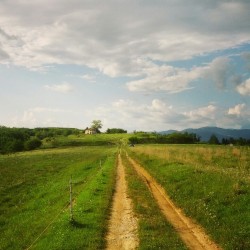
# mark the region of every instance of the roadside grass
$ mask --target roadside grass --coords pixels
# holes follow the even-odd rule
[[[194,219],[205,228],[209,235],[224,249],[250,249],[250,177],[249,173],[250,169],[249,163],[250,149],[245,147],[237,148],[231,148],[223,146],[166,145],[154,145],[150,146],[137,146],[131,150],[134,156],[167,191],[169,195],[178,206],[180,206],[187,215]]]
[[[0,171],[1,175],[0,194],[0,224],[1,228],[0,237],[0,249],[26,249],[54,218],[62,211],[62,217],[68,218],[68,212],[63,213],[63,208],[67,208],[69,197],[69,181],[71,174],[74,184],[73,188],[75,201],[81,200],[82,192],[86,188],[97,178],[100,178],[100,159],[105,168],[102,173],[104,176],[105,188],[110,188],[112,161],[109,157],[117,151],[116,147],[78,147],[76,148],[69,148],[48,150],[44,150],[6,155],[0,155]],[[102,199],[107,200],[105,196]],[[51,249],[47,247],[43,249]]]
[[[133,168],[124,153],[122,155],[123,163],[126,167],[126,177],[128,185],[128,192],[131,199],[132,199],[135,212],[138,219],[139,227],[139,240],[140,242],[139,249],[171,249],[175,250],[188,249],[184,244],[175,230],[166,220],[164,216],[161,212],[157,204],[145,183],[143,181],[138,175]]]
[[[104,249],[106,243],[105,239],[112,200],[115,178],[115,161],[116,157],[112,156],[107,159],[104,164],[95,177],[89,182],[86,185],[77,198],[73,211],[73,219],[70,223],[67,211],[66,210],[57,222],[53,224],[53,228],[37,243],[33,249],[66,249],[70,250],[75,249]]]

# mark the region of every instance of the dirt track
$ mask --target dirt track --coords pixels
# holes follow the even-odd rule
[[[137,232],[137,220],[133,212],[132,207],[131,199],[127,195],[127,184],[126,184],[124,167],[122,164],[121,157],[119,154],[118,159],[118,164],[117,173],[116,188],[113,200],[113,204],[111,217],[109,225],[109,231],[107,237],[107,249],[110,250],[129,250],[136,249],[139,243]]]
[[[129,160],[139,175],[143,178],[153,195],[163,213],[167,219],[174,227],[177,231],[184,242],[190,249],[199,250],[217,250],[221,248],[211,241],[202,228],[184,215],[180,209],[176,207],[167,195],[162,187],[150,176],[148,172],[133,160],[132,158],[128,157]]]

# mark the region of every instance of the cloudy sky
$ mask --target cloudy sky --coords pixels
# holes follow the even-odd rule
[[[100,119],[103,124],[103,131],[112,127],[120,127],[130,131],[137,130],[153,131],[214,126],[229,128],[250,128],[250,0],[240,0],[110,0],[1,0],[0,5],[0,125],[15,127],[43,127],[52,126],[86,128],[95,119]]]

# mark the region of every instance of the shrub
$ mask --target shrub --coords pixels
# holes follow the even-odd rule
[[[42,143],[40,139],[36,138],[31,138],[33,139],[28,139],[30,140],[26,141],[25,145],[25,149],[29,150],[33,150],[40,147]]]

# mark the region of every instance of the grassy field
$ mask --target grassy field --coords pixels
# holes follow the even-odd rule
[[[127,143],[128,139],[131,135],[129,134],[99,134],[89,135],[82,134],[78,135],[62,136],[60,136],[53,138],[47,138],[43,140],[43,144],[42,148],[53,148],[60,147],[79,146],[99,146],[114,145],[118,146],[123,144],[124,145]]]
[[[113,189],[115,169],[115,156],[117,149],[116,147],[75,147],[60,149],[40,150],[32,152],[20,153],[8,155],[0,155],[0,164],[1,178],[0,191],[1,207],[0,224],[1,228],[0,243],[0,249],[24,249],[28,248],[48,225],[50,225],[41,236],[38,241],[34,243],[32,249],[76,249],[80,248],[95,249],[102,249],[105,243],[103,237],[105,233],[107,220]],[[70,223],[68,210],[69,190],[69,181],[71,174],[73,181],[74,215],[74,221]],[[102,169],[100,169],[100,160],[102,163]]]
[[[200,223],[212,237],[219,244],[225,249],[250,249],[250,152],[250,148],[244,147],[210,146],[202,145],[143,145],[130,149],[137,160],[143,164],[146,168],[167,191],[171,198],[190,216]]]
[[[100,135],[87,135],[63,137],[58,137],[44,142],[43,149],[30,152],[17,153],[8,155],[0,155],[0,172],[1,176],[0,189],[0,249],[34,249],[104,249],[108,220],[114,188],[116,157],[118,147],[126,145],[129,134],[112,135],[102,134]],[[189,216],[193,218],[204,227],[211,237],[225,249],[250,249],[250,148],[240,147],[197,145],[137,145],[128,149],[133,157],[144,166],[167,191],[169,195],[185,212]],[[135,210],[139,223],[140,249],[186,249],[173,228],[165,219],[147,188],[141,179],[137,176],[124,155],[123,160],[127,170],[129,195],[133,200]],[[69,181],[71,174],[73,179],[74,220],[70,222],[69,217]]]

